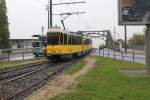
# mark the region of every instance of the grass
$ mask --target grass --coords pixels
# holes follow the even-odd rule
[[[136,78],[124,76],[123,74],[119,73],[119,70],[122,69],[130,69],[128,68],[138,69],[145,68],[145,65],[135,63],[127,62],[115,61],[111,59],[99,57],[97,57],[97,61],[95,67],[85,76],[80,79],[80,81],[76,88],[71,91],[70,93],[66,94],[59,95],[54,97],[48,100],[149,100],[150,96],[150,77],[136,77]]]
[[[0,70],[5,69],[13,68],[20,67],[22,66],[20,65],[23,65],[33,63],[39,62],[45,60],[43,61],[47,60],[43,57],[37,57],[37,58],[25,60],[24,61],[22,60],[14,61],[6,62],[8,61],[2,62],[0,62]]]
[[[81,60],[81,61],[74,65],[72,65],[74,66],[65,73],[71,75],[72,75],[76,72],[83,68],[85,66],[86,62],[83,60]]]

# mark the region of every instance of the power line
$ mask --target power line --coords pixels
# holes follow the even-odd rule
[[[83,3],[87,3],[84,1],[80,2],[74,2],[66,3],[68,2],[64,3],[60,3],[52,4],[53,5],[67,5],[72,4]]]
[[[67,13],[55,14],[52,15],[59,15],[61,16],[66,15],[74,15],[74,14],[78,15],[79,14],[83,14],[87,12],[73,12],[71,13]]]
[[[65,28],[66,30],[64,22],[69,16],[77,14],[76,15],[87,13],[85,12],[74,12],[72,13],[67,13],[55,14],[53,15],[57,15],[64,16],[62,20],[61,18],[61,22],[65,31]]]
[[[79,14],[84,13],[86,12],[82,12],[68,13],[54,14],[53,13],[53,5],[66,5],[74,4],[87,3],[85,1],[79,2],[69,2],[61,3],[57,3],[53,4],[53,1],[51,0],[49,0],[48,7],[48,29],[51,27],[53,27],[53,15],[61,15],[61,16],[65,15],[69,16],[73,14]]]

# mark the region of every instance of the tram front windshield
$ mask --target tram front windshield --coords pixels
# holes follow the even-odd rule
[[[56,33],[51,33],[47,35],[47,44],[50,45],[59,45],[59,38],[60,34]]]

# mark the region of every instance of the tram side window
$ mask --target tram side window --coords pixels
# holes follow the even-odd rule
[[[68,45],[72,45],[72,36],[70,35],[68,35]]]
[[[86,39],[84,37],[83,41],[83,45],[86,45]]]
[[[92,44],[92,40],[89,39],[89,44],[91,45]]]
[[[86,41],[86,45],[89,45],[89,40],[87,39]]]
[[[75,44],[79,45],[80,43],[80,37],[78,36],[76,36],[77,43]]]
[[[75,45],[79,45],[79,37],[77,36],[75,36]]]
[[[72,35],[72,45],[73,45],[77,44],[75,43],[76,41],[75,36]]]
[[[47,37],[47,44],[50,45],[58,45],[59,43],[59,34],[55,33],[53,34],[48,34]]]
[[[69,35],[68,38],[68,45],[81,45],[82,43],[82,37],[73,35]]]
[[[59,45],[63,45],[63,34],[61,33],[59,37]]]
[[[82,37],[79,36],[79,45],[83,44],[82,43]]]
[[[67,34],[64,34],[64,45],[67,45]]]
[[[84,45],[89,45],[89,39],[86,39],[86,37],[83,41]]]

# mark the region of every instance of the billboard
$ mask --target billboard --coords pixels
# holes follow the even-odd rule
[[[119,24],[122,25],[143,25],[150,24],[150,0],[118,0],[119,10]]]

